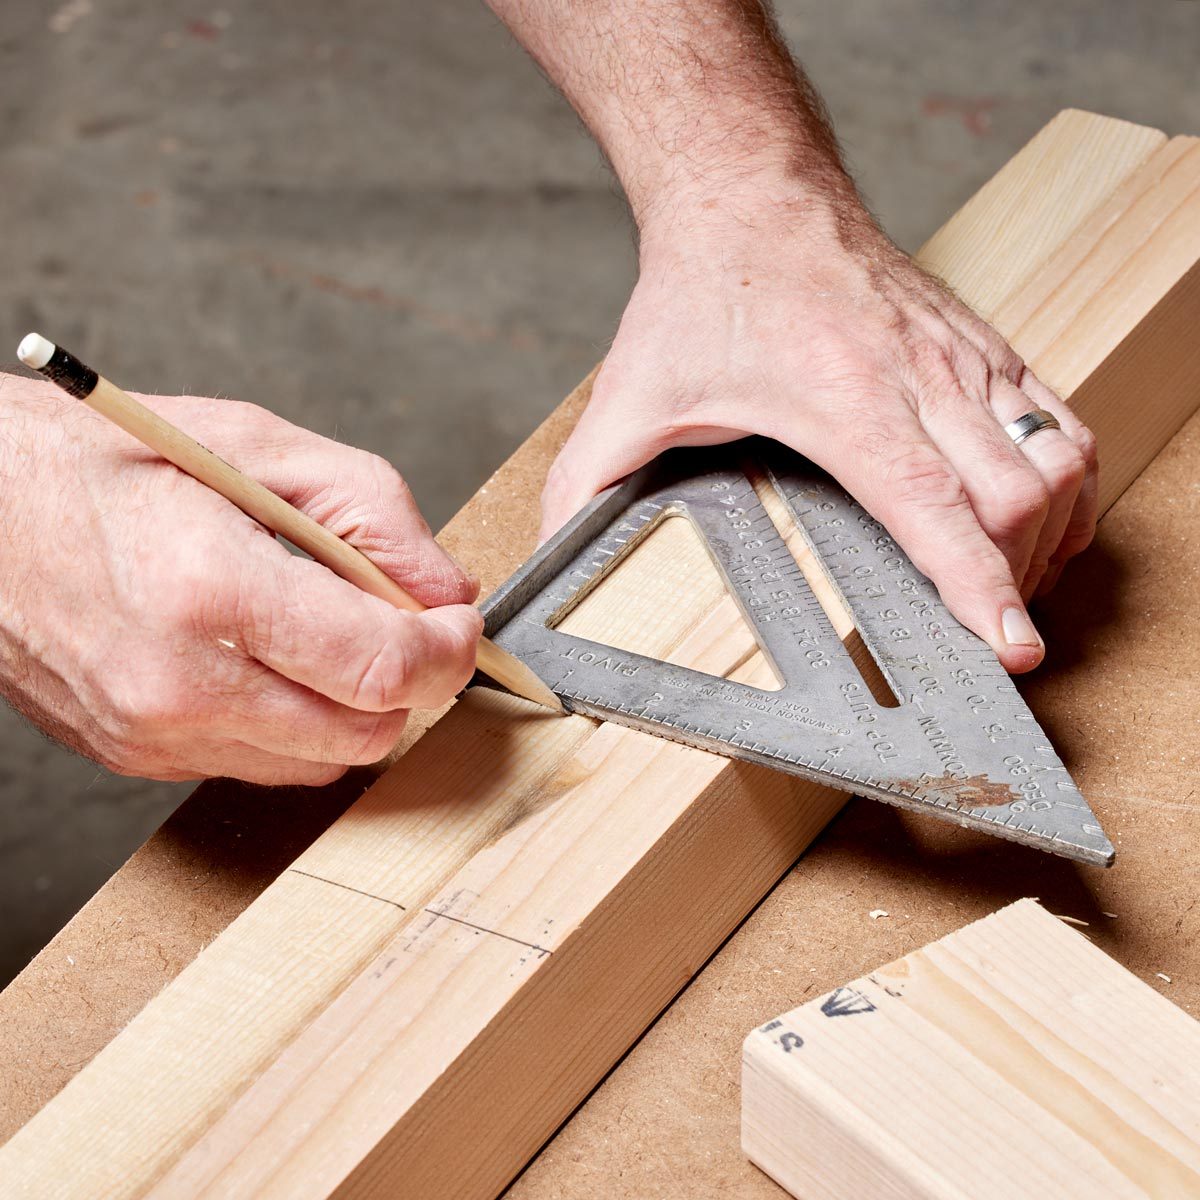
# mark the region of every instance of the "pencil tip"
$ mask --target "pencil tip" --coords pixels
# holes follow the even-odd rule
[[[477,669],[515,694],[563,716],[566,711],[560,700],[541,678],[523,661],[484,637],[480,641],[477,657]]]
[[[535,675],[528,682],[523,693],[526,698],[552,711],[557,715],[565,715],[566,711],[559,697]]]
[[[518,678],[509,680],[509,687],[525,698],[559,715],[565,715],[566,711],[560,699],[545,683],[542,679],[525,664],[516,659],[521,667]],[[519,689],[513,685],[519,683]]]

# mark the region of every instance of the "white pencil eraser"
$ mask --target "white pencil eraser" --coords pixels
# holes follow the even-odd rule
[[[54,344],[36,332],[31,332],[22,339],[17,351],[18,358],[29,367],[39,370],[46,366],[55,353],[56,348]]]

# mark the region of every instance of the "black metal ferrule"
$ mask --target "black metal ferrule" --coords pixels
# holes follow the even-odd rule
[[[96,387],[99,379],[98,374],[62,347],[56,347],[53,355],[47,364],[40,369],[40,373],[71,395],[79,399],[86,399]]]

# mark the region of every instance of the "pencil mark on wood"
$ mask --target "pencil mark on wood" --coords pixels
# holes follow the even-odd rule
[[[821,1005],[821,1011],[827,1017],[837,1017],[863,1014],[875,1011],[876,1007],[864,994],[850,987],[838,987]]]
[[[492,935],[525,947],[536,952],[541,957],[547,957],[551,955],[552,951],[521,939],[482,926],[453,915],[427,907],[424,911],[435,917],[439,917],[455,922],[479,932]]]
[[[396,901],[356,888],[344,883],[326,878],[291,866],[287,871],[341,888],[380,902],[391,905],[402,911],[407,911],[405,906]]]

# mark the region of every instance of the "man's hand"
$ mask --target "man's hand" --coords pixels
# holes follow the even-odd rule
[[[0,376],[0,555],[0,688],[13,706],[64,743],[119,773],[175,780],[225,774],[260,783],[320,784],[383,756],[401,735],[408,708],[440,706],[465,684],[472,669],[482,621],[471,605],[478,586],[438,548],[401,479],[384,460],[311,434],[251,405],[195,398],[141,397],[175,424],[355,545],[431,609],[421,615],[398,611],[287,549],[251,518],[50,385]]]
[[[783,441],[830,472],[890,531],[921,571],[933,579],[954,615],[990,643],[1010,671],[1036,666],[1044,651],[1022,603],[1042,584],[1052,585],[1065,560],[1090,542],[1096,515],[1095,459],[1090,436],[1061,401],[1035,379],[1004,339],[892,246],[867,220],[855,227],[784,203],[758,203],[752,213],[697,213],[673,236],[643,240],[641,276],[582,419],[550,472],[544,497],[544,533],[551,533],[599,490],[672,446],[716,443],[754,433]],[[1017,448],[1002,425],[1039,406],[1058,417],[1064,431],[1042,431]]]
[[[488,0],[582,116],[608,156],[626,192],[640,234],[640,278],[580,425],[552,469],[544,497],[544,533],[552,532],[592,495],[672,445],[721,442],[755,432],[784,441],[830,471],[887,529],[938,589],[957,618],[989,642],[1009,671],[1028,670],[1044,650],[1024,606],[1035,590],[1053,585],[1065,560],[1088,544],[1095,526],[1097,496],[1094,440],[1062,402],[1032,376],[1003,338],[912,263],[874,225],[846,172],[820,101],[783,44],[762,0],[588,0],[565,6],[550,0]],[[1002,426],[1037,407],[1052,412],[1062,424],[1015,447]]]

